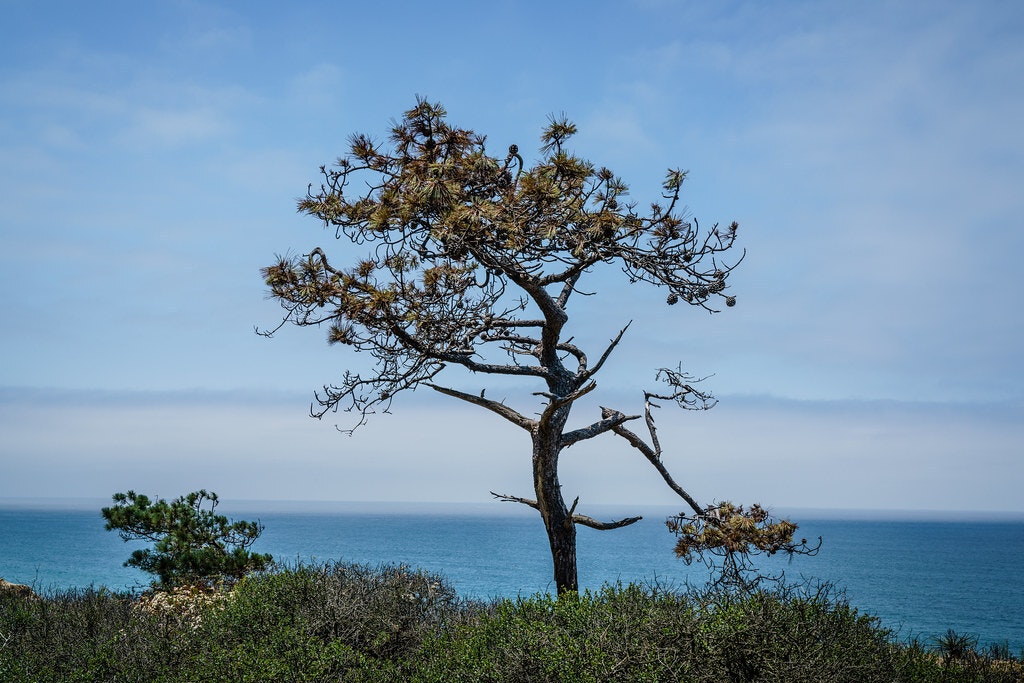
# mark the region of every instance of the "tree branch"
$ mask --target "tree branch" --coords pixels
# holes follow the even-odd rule
[[[602,354],[593,368],[588,370],[581,375],[579,379],[584,380],[588,379],[598,372],[617,345],[632,322],[631,320],[616,336],[610,343],[610,344]]]
[[[527,431],[532,431],[536,425],[535,421],[528,418],[502,403],[485,398],[481,395],[470,394],[453,389],[429,383],[423,383],[427,386],[439,392],[485,408],[499,415]]]
[[[539,366],[505,365],[479,363],[471,359],[471,353],[455,353],[448,351],[439,351],[431,349],[421,343],[417,338],[410,334],[397,324],[391,324],[391,332],[405,347],[414,351],[422,357],[460,365],[471,371],[489,374],[522,375],[538,376],[544,378],[548,374],[546,368]]]
[[[621,421],[619,426],[613,427],[612,431],[624,438],[644,455],[655,468],[669,487],[687,502],[697,515],[703,515],[705,511],[681,486],[676,483],[660,459],[661,453],[659,446],[656,450],[648,445],[637,435],[631,431],[621,426]],[[602,416],[606,419],[613,419],[621,415],[625,417],[621,412],[602,407]],[[650,416],[650,403],[645,408],[649,426],[653,426],[653,420]]]
[[[602,522],[588,516],[573,513],[580,498],[577,497],[574,502],[569,517],[573,523],[602,531],[616,529],[630,525],[641,520],[643,516],[630,517],[608,522]],[[491,495],[504,502],[514,502],[526,505],[536,510],[540,509],[537,501],[516,496],[495,493],[491,490]]]
[[[609,431],[629,420],[639,419],[640,415],[629,416],[619,413],[619,414],[592,424],[587,427],[579,429],[573,431],[562,435],[561,447],[566,448],[580,441],[590,439]]]
[[[558,396],[548,392],[534,392],[534,395],[541,396],[549,399],[551,401],[544,413],[553,412],[565,405],[572,403],[596,388],[596,383],[591,382],[564,396]]]
[[[628,526],[641,520],[642,516],[629,517],[609,522],[601,522],[590,517],[576,514],[578,515],[573,515],[572,520],[574,524],[585,526],[601,531],[610,530]]]
[[[523,504],[539,511],[539,505],[537,501],[516,496],[501,494],[491,491],[492,496],[504,502],[514,502]]]

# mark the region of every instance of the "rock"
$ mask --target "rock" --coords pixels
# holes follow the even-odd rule
[[[0,593],[13,593],[13,594],[28,598],[38,598],[35,592],[28,585],[11,583],[1,578],[0,579]]]

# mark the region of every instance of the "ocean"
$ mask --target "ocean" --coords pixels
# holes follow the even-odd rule
[[[861,612],[877,616],[902,639],[917,637],[927,642],[950,629],[976,637],[981,645],[1006,642],[1014,654],[1024,652],[1024,516],[948,516],[848,512],[792,511],[787,516],[800,524],[799,537],[824,540],[817,557],[771,558],[765,569],[773,573],[784,571],[788,581],[821,581],[835,584]],[[554,590],[546,539],[536,512],[515,504],[293,503],[248,501],[222,504],[217,510],[235,519],[258,519],[266,529],[252,549],[284,562],[341,561],[369,564],[405,564],[442,575],[464,596],[478,598],[526,596]],[[140,589],[148,583],[148,575],[122,565],[132,550],[146,544],[122,542],[115,532],[105,532],[99,511],[108,501],[41,501],[0,499],[0,578],[32,585],[39,591],[100,585],[113,589]],[[578,555],[581,588],[597,588],[606,583],[647,582],[669,587],[705,581],[708,571],[701,565],[687,566],[672,554],[674,538],[664,526],[665,518],[676,510],[662,507],[639,510],[646,518],[633,526],[606,532],[579,528]],[[637,514],[636,506],[597,510],[603,519]]]

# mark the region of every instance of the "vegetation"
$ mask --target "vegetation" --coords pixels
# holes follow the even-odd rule
[[[493,412],[530,435],[534,497],[493,494],[502,500],[521,503],[538,510],[547,532],[558,593],[577,591],[576,525],[607,531],[637,522],[639,516],[603,522],[578,512],[579,496],[567,504],[559,477],[559,455],[572,445],[611,433],[641,453],[704,526],[717,527],[717,505],[703,506],[674,480],[664,464],[651,410],[666,401],[690,410],[708,410],[715,402],[682,367],[659,369],[655,376],[664,389],[644,392],[644,415],[604,407],[588,426],[566,429],[574,404],[597,388],[595,377],[627,332],[628,320],[593,355],[571,336],[569,306],[594,286],[592,274],[617,270],[625,282],[662,288],[667,306],[683,302],[711,313],[737,304],[727,279],[743,255],[734,254],[738,225],[703,227],[688,217],[680,198],[687,171],[668,169],[661,190],[661,201],[643,209],[628,199],[628,185],[611,171],[573,154],[566,146],[577,127],[564,117],[553,117],[541,135],[541,158],[528,168],[514,143],[503,156],[489,155],[484,135],[449,124],[444,107],[421,99],[392,128],[386,144],[364,135],[351,136],[348,153],[331,168],[321,166],[319,187],[310,186],[298,206],[349,246],[347,267],[318,246],[302,256],[282,257],[262,271],[271,294],[286,311],[278,329],[286,324],[329,328],[328,340],[371,355],[375,366],[367,376],[347,371],[339,384],[316,394],[315,418],[340,409],[358,414],[356,428],[378,409],[387,412],[398,394],[422,386]],[[486,396],[486,387],[463,390],[447,378],[454,367],[466,370],[471,378],[503,376],[537,381],[538,387],[520,408]],[[765,531],[733,524],[731,558],[757,548]],[[807,550],[791,544],[793,524],[774,527],[786,552]],[[626,424],[644,417],[650,441],[629,430]],[[690,552],[703,552],[693,535]]]
[[[214,513],[219,502],[216,494],[201,490],[168,502],[162,499],[152,501],[146,496],[131,491],[113,494],[114,505],[101,510],[108,531],[117,530],[123,540],[148,540],[154,543],[154,548],[135,550],[125,564],[155,575],[162,589],[184,586],[208,588],[221,583],[231,583],[252,572],[265,569],[272,561],[271,555],[252,553],[248,549],[264,530],[258,522],[240,521],[232,522],[227,517]]]
[[[978,652],[971,640],[952,634],[931,648],[920,642],[900,643],[871,616],[861,614],[828,587],[772,585],[770,590],[689,589],[681,591],[631,585],[560,597],[543,596],[480,603],[463,600],[440,578],[403,567],[333,564],[281,568],[248,576],[213,599],[195,599],[179,586],[174,607],[157,607],[132,595],[93,589],[56,592],[37,597],[0,592],[0,680],[13,682],[82,681],[587,681],[694,681],[1007,682],[1024,680],[1024,664],[1001,646]]]
[[[716,576],[714,584],[744,590],[755,588],[764,580],[780,580],[781,576],[767,576],[753,564],[753,559],[760,555],[773,555],[781,551],[789,554],[816,555],[821,545],[821,538],[812,546],[804,538],[798,543],[792,539],[798,525],[786,520],[774,520],[761,505],[754,504],[748,511],[727,501],[714,506],[709,506],[700,514],[682,514],[669,518],[666,522],[668,529],[678,537],[674,553],[688,565],[699,558]]]

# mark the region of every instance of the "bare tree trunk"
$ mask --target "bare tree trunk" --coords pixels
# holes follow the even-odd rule
[[[533,467],[535,491],[538,505],[547,533],[553,561],[554,579],[558,595],[578,591],[576,544],[576,528],[572,518],[573,512],[566,507],[558,477],[558,462],[562,429],[568,417],[569,410],[567,406],[556,412],[552,420],[546,424],[542,423],[533,435]]]
[[[544,458],[535,459],[536,490],[540,511],[548,537],[553,562],[554,578],[558,594],[578,590],[576,547],[576,529],[561,493],[561,489],[555,467],[544,467]]]
[[[568,518],[568,514],[560,515],[555,514],[545,520],[553,561],[555,582],[558,594],[578,591],[576,536],[576,526]],[[566,512],[563,504],[562,511]]]

